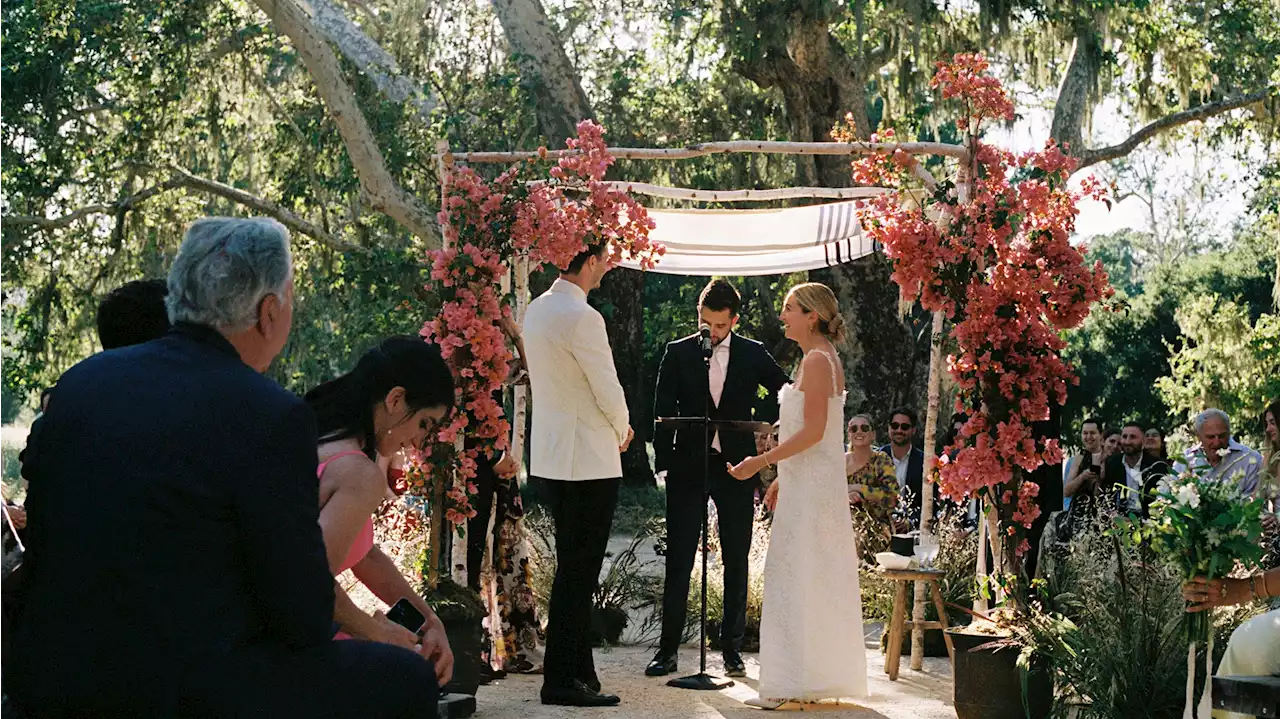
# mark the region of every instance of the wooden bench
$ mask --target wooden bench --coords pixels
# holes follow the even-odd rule
[[[1214,676],[1213,681],[1213,708],[1269,719],[1280,717],[1280,677],[1272,676]]]
[[[954,650],[951,638],[945,632],[948,627],[946,611],[937,582],[946,575],[944,571],[925,569],[895,570],[878,568],[877,573],[896,584],[894,602],[887,647],[884,671],[888,674],[891,681],[896,681],[898,677],[903,638],[906,625],[923,630],[936,628],[944,630],[944,637],[949,657],[954,671]],[[939,617],[939,621],[916,621],[907,619],[907,586],[917,581],[924,581],[931,592],[933,601]]]

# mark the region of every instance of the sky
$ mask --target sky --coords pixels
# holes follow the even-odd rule
[[[1083,239],[1128,228],[1140,231],[1147,230],[1149,223],[1147,207],[1138,199],[1130,197],[1108,209],[1104,203],[1088,200],[1080,202],[1080,215],[1077,222],[1077,235]],[[1051,97],[1039,103],[1023,103],[1024,94],[1019,93],[1018,111],[1020,116],[1011,130],[996,128],[988,131],[987,141],[1017,153],[1040,149],[1048,136],[1052,118]],[[1210,151],[1209,157],[1202,159],[1225,175],[1232,190],[1215,200],[1216,226],[1229,228],[1246,210],[1249,170],[1225,151]],[[1120,142],[1140,128],[1119,112],[1117,101],[1111,100],[1103,103],[1096,111],[1091,128],[1086,128],[1085,134],[1090,147],[1103,147]],[[1156,144],[1158,140],[1153,139],[1144,147],[1156,153],[1168,173],[1169,185],[1179,184],[1193,169],[1189,140],[1176,140],[1166,148]],[[1106,166],[1102,165],[1082,171],[1074,179],[1077,183],[1091,173],[1106,179]]]

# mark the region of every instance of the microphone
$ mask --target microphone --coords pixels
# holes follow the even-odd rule
[[[699,326],[700,346],[704,358],[710,358],[712,354],[711,333],[710,326],[704,323]]]

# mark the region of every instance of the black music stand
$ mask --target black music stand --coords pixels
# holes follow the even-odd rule
[[[716,690],[733,686],[735,682],[709,675],[706,670],[706,628],[707,620],[708,526],[707,503],[710,499],[709,488],[709,469],[711,437],[712,431],[747,431],[756,433],[773,431],[772,425],[763,422],[730,420],[713,420],[705,417],[659,417],[655,423],[674,431],[702,429],[704,438],[702,514],[702,567],[700,633],[700,670],[697,674],[670,680],[666,683],[671,687],[699,690]]]

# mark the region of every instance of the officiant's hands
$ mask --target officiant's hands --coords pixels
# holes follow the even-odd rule
[[[729,474],[736,479],[741,481],[746,480],[754,476],[767,466],[767,461],[761,456],[746,457],[739,465],[732,465],[726,462],[726,467]]]

